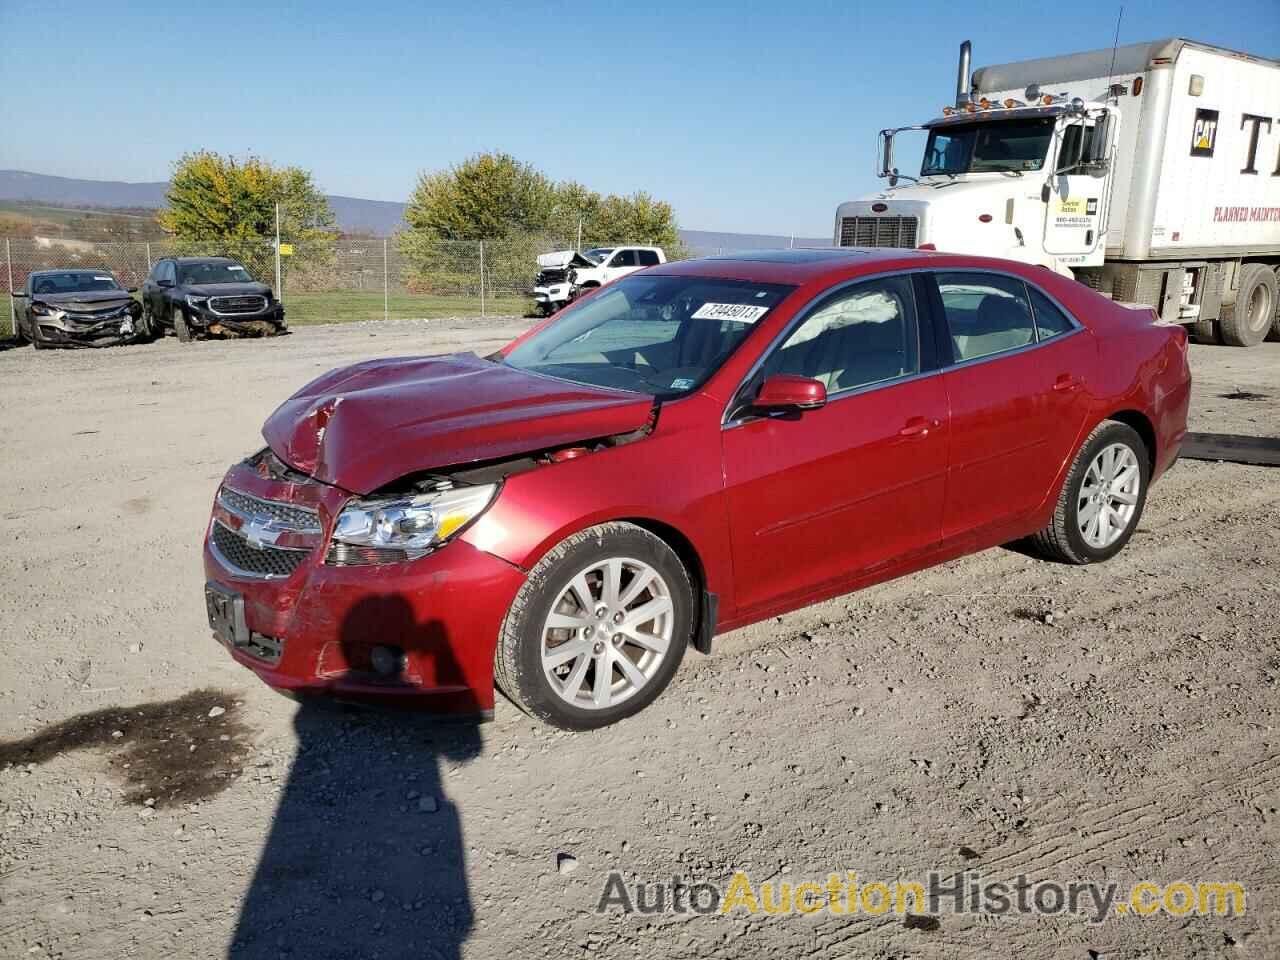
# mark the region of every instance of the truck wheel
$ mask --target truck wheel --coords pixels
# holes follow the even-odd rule
[[[671,681],[686,650],[694,624],[694,594],[687,570],[672,549],[660,538],[633,524],[611,522],[586,529],[565,539],[536,564],[514,600],[501,631],[495,657],[495,679],[499,688],[525,712],[552,725],[577,730],[598,728],[635,714],[655,699]]]
[[[1277,278],[1275,273],[1265,264],[1251,263],[1243,266],[1235,303],[1222,308],[1219,324],[1224,342],[1232,346],[1251,347],[1263,341],[1271,330],[1276,317],[1277,301]]]
[[[1267,336],[1267,340],[1275,342],[1280,342],[1280,297],[1277,297],[1276,312],[1273,318],[1271,329]],[[1275,272],[1277,279],[1277,284],[1280,285],[1280,264],[1275,268]]]
[[[1030,538],[1032,548],[1047,559],[1081,565],[1108,560],[1124,547],[1137,527],[1144,508],[1150,471],[1149,453],[1137,432],[1126,424],[1108,419],[1094,429],[1079,451],[1067,475],[1050,524]]]
[[[192,341],[192,333],[185,316],[185,312],[179,308],[174,310],[173,317],[175,333],[179,342],[186,343]]]
[[[1218,321],[1210,319],[1198,319],[1192,325],[1193,331],[1197,343],[1212,345],[1221,345],[1222,341],[1218,326]]]

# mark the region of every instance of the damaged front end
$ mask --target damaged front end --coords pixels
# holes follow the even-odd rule
[[[492,657],[503,619],[525,578],[525,570],[477,545],[465,532],[497,501],[510,478],[642,439],[654,426],[653,398],[556,382],[471,356],[378,361],[327,373],[282,405],[263,427],[269,446],[229,470],[215,499],[205,542],[206,601],[211,629],[233,656],[276,690],[298,696],[317,694],[347,700],[398,703],[432,711],[488,715],[493,705]]]
[[[141,306],[131,298],[109,303],[54,302],[50,300],[34,300],[29,307],[32,326],[38,328],[39,346],[102,347],[133,342],[139,336],[138,323],[141,312]]]

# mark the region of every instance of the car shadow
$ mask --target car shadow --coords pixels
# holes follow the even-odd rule
[[[457,806],[445,794],[442,780],[445,770],[478,756],[482,741],[475,721],[450,722],[418,713],[361,708],[310,699],[302,701],[294,720],[298,746],[250,887],[245,895],[228,957],[243,960],[251,958],[458,957],[473,924],[462,826]],[[344,620],[341,632],[343,658],[357,670],[367,666],[374,635],[387,637],[408,654],[422,653],[434,660],[437,676],[457,673],[443,628],[437,621],[416,622],[407,599],[395,594],[368,598],[356,604]]]

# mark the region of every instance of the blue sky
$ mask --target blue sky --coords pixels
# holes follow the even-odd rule
[[[201,147],[308,167],[326,192],[403,201],[419,171],[439,169],[481,150],[504,149],[558,179],[573,178],[604,192],[647,191],[672,203],[685,228],[826,236],[837,203],[871,189],[875,132],[932,116],[952,96],[958,43],[974,40],[974,66],[1110,46],[1119,4],[1086,0],[1042,6],[1033,2],[915,2],[769,3],[563,2],[552,5],[489,3],[348,3],[89,4],[3,0],[0,5],[0,167],[95,179],[163,180],[179,153]],[[1121,43],[1178,35],[1280,59],[1279,0],[1127,0]]]

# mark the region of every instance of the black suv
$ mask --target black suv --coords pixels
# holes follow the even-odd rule
[[[283,304],[274,298],[270,287],[254,280],[245,267],[230,258],[216,257],[169,257],[156,261],[142,289],[143,326],[150,335],[163,336],[171,327],[180,341],[189,341],[198,333],[232,336],[268,336],[283,332],[286,328]]]

